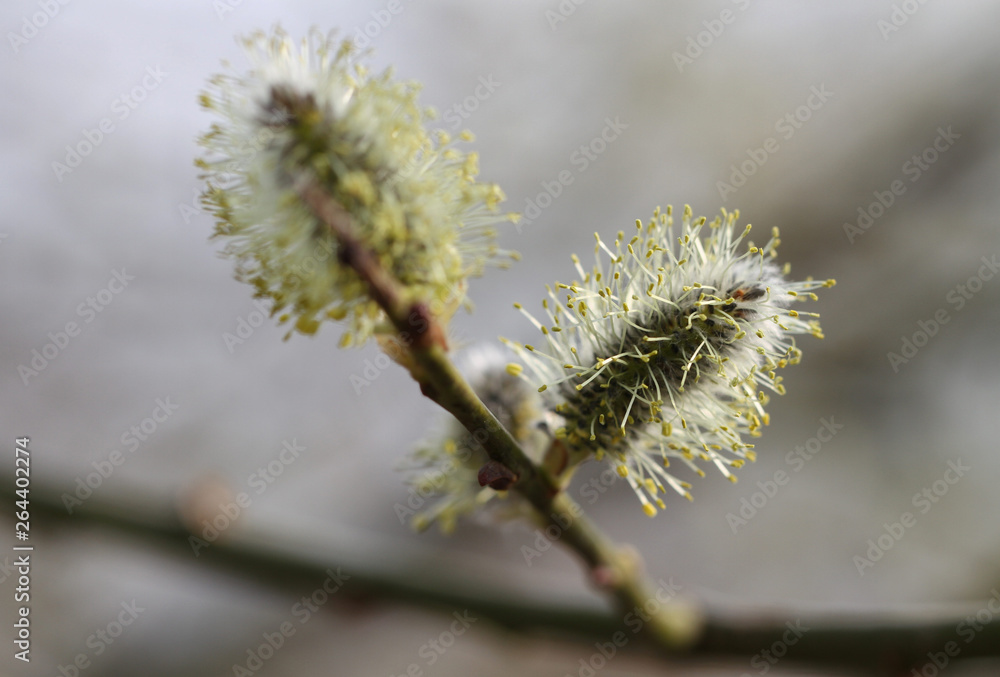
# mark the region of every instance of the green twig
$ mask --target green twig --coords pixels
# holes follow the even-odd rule
[[[534,465],[512,436],[486,407],[448,357],[444,330],[425,304],[407,298],[396,281],[380,266],[375,256],[367,250],[354,233],[349,215],[314,182],[300,188],[300,194],[319,219],[327,225],[337,240],[341,262],[355,270],[368,287],[370,295],[382,308],[409,350],[400,362],[407,366],[424,394],[449,412],[478,439],[484,436],[483,446],[491,460],[507,469],[516,480],[512,487],[531,503],[541,519],[558,529],[560,541],[579,555],[590,569],[592,583],[613,593],[624,610],[646,605],[655,594],[644,579],[637,554],[626,554],[598,529],[569,496],[561,492],[545,470]],[[698,615],[675,605],[661,605],[648,624],[649,631],[660,643],[670,647],[683,647],[695,640],[700,629]]]

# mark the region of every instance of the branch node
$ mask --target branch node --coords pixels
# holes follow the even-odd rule
[[[616,572],[614,568],[608,565],[599,565],[592,568],[590,572],[591,582],[598,588],[602,590],[614,590],[621,585],[621,576]]]
[[[408,315],[408,322],[413,328],[413,347],[422,351],[437,346],[447,353],[448,345],[443,327],[434,317],[426,303],[421,301],[413,304]]]
[[[490,460],[479,470],[478,479],[480,486],[488,486],[493,489],[499,491],[503,491],[508,489],[519,479],[519,475],[504,465],[494,460]]]

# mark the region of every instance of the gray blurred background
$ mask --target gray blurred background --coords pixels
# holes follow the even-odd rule
[[[674,3],[409,1],[305,2],[42,3],[17,0],[0,12],[3,155],[0,183],[0,431],[6,449],[17,434],[32,437],[34,486],[69,492],[115,450],[126,459],[94,492],[104,498],[139,495],[164,507],[200,486],[218,493],[248,491],[253,499],[233,530],[274,529],[313,545],[395,546],[437,567],[550,594],[591,597],[576,561],[557,548],[527,565],[520,548],[535,541],[528,528],[465,524],[450,538],[410,533],[393,510],[408,494],[395,467],[439,415],[400,369],[391,366],[358,392],[350,380],[378,355],[375,349],[337,350],[338,327],[282,343],[283,330],[266,321],[238,345],[224,339],[244,321],[258,323],[250,293],[206,240],[212,221],[194,208],[196,137],[210,122],[195,96],[224,59],[246,64],[233,36],[280,23],[294,35],[316,26],[370,39],[375,70],[393,64],[399,77],[423,82],[422,101],[441,110],[441,127],[475,131],[483,177],[504,187],[510,210],[523,211],[566,169],[573,180],[531,223],[504,231],[502,242],[525,256],[512,272],[492,272],[471,286],[477,310],[453,323],[460,344],[536,338],[512,303],[538,309],[546,283],[574,278],[569,253],[590,259],[594,230],[608,238],[668,202],[712,217],[723,205],[764,231],[778,225],[793,276],[838,279],[817,304],[827,339],[803,338],[804,362],[784,374],[789,395],[775,399],[756,463],[744,468],[735,487],[714,471],[695,483],[693,504],[669,495],[667,510],[648,520],[626,485],[614,485],[591,505],[584,472],[571,490],[603,527],[640,550],[654,579],[672,576],[690,595],[724,603],[868,610],[909,603],[983,602],[1000,583],[1000,453],[999,278],[987,263],[1000,259],[1000,7],[989,0],[927,3],[860,0],[810,3],[746,0]],[[93,662],[82,674],[229,675],[297,600],[200,567],[197,558],[166,558],[103,530],[47,530],[37,523],[33,609],[36,641],[30,672],[4,651],[0,663],[5,674],[54,674],[82,652]],[[431,665],[420,647],[449,627],[448,617],[390,604],[364,610],[332,602],[266,663],[260,674],[397,675],[416,662],[426,675],[576,674],[579,653],[565,645],[515,639],[477,624]],[[98,651],[86,641],[132,600],[145,609],[114,643]],[[305,448],[261,494],[250,487],[258,468],[277,459],[285,441]],[[115,127],[67,174],[52,169],[105,118]],[[792,456],[827,420],[843,426],[808,459]],[[578,149],[600,136],[610,118],[622,131],[584,164]],[[657,674],[639,659],[620,658],[600,674]],[[697,674],[757,674],[746,662],[708,668]],[[897,541],[885,532],[906,511],[916,520]],[[127,431],[155,413],[162,419],[135,443]],[[12,612],[13,578],[5,575],[0,590],[5,619]],[[858,563],[880,538],[891,546],[869,567]],[[782,471],[789,481],[767,497],[760,488]],[[55,356],[30,374],[34,350]],[[81,331],[53,349],[70,321]],[[957,477],[948,462],[971,468]]]

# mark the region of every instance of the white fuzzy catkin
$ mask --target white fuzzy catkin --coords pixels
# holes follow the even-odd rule
[[[236,260],[237,278],[254,285],[257,297],[271,299],[274,313],[302,334],[314,334],[325,320],[345,320],[348,326],[341,343],[358,345],[387,325],[383,312],[368,296],[367,286],[352,269],[338,262],[336,241],[304,203],[298,191],[306,183],[316,183],[350,215],[355,235],[413,300],[422,300],[443,323],[465,299],[466,281],[491,263],[502,265],[514,255],[496,248],[493,224],[514,218],[497,211],[504,195],[496,185],[476,182],[477,154],[459,152],[447,133],[427,130],[433,113],[417,104],[418,84],[395,81],[389,71],[373,76],[352,58],[353,45],[315,33],[297,42],[278,28],[272,34],[256,33],[243,41],[252,69],[213,77],[200,104],[219,118],[199,140],[207,152],[197,163],[207,184],[202,201],[217,220],[216,237],[226,242],[224,253]]]
[[[545,337],[542,347],[508,342],[534,374],[553,411],[565,422],[557,433],[575,463],[591,458],[608,461],[631,484],[648,515],[655,515],[667,486],[690,499],[689,485],[667,470],[675,459],[703,477],[698,461],[710,462],[734,482],[731,470],[756,457],[745,438],[759,435],[759,428],[768,421],[765,390],[784,393],[777,370],[800,360],[793,335],[806,333],[823,338],[816,314],[792,310],[794,302],[817,298],[810,290],[834,285],[834,280],[789,282],[774,260],[779,241],[776,228],[767,243],[759,248],[746,240],[751,226],[736,230],[737,213],[726,213],[709,223],[686,207],[678,226],[669,207],[645,223],[638,221],[631,237],[621,231],[610,247],[597,236],[594,268],[587,273],[574,255],[579,281],[550,288],[543,322],[524,312]]]

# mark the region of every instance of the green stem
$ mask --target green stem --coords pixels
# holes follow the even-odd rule
[[[407,299],[399,285],[380,265],[355,234],[348,214],[316,182],[299,189],[304,201],[328,227],[338,241],[340,262],[351,267],[368,286],[370,295],[382,308],[409,350],[400,362],[407,366],[424,394],[452,414],[476,439],[485,438],[482,444],[490,459],[510,470],[516,478],[513,488],[529,501],[542,520],[558,530],[559,540],[578,554],[590,569],[592,582],[614,594],[624,612],[635,607],[650,606],[654,594],[643,578],[637,555],[627,556],[585,516],[581,508],[563,493],[545,470],[534,465],[517,442],[482,402],[448,357],[444,330],[424,304]],[[700,630],[695,616],[672,605],[657,605],[659,609],[647,624],[648,630],[662,645],[672,647],[685,646],[696,640]]]

